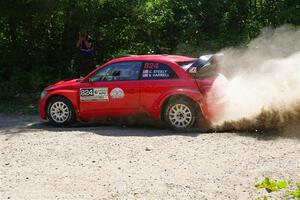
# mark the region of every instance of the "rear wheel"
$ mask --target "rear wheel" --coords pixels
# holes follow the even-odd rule
[[[189,100],[183,99],[180,99],[176,100],[172,100],[167,106],[164,112],[164,119],[168,126],[172,128],[179,129],[185,129],[194,127],[198,118],[197,108],[194,104],[194,103]]]
[[[49,102],[47,108],[47,115],[50,123],[55,126],[65,126],[69,125],[75,121],[76,119],[75,112],[73,107],[70,101],[64,97],[60,96],[56,96],[58,97],[53,97]]]

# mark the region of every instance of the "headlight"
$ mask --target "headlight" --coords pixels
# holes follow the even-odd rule
[[[47,91],[43,90],[40,95],[41,100],[42,99],[47,95]]]

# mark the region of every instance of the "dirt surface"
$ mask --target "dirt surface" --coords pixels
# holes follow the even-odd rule
[[[178,133],[163,129],[153,128],[130,128],[118,126],[92,126],[80,125],[70,128],[58,128],[52,127],[47,123],[40,122],[37,116],[26,115],[22,116],[0,114],[0,139],[1,151],[0,168],[1,172],[0,193],[1,199],[122,199],[246,199],[254,199],[260,193],[254,189],[255,178],[262,179],[267,176],[274,179],[289,179],[300,182],[300,140],[296,138],[288,138],[277,136],[271,137],[248,133],[203,133],[195,131],[188,133]]]

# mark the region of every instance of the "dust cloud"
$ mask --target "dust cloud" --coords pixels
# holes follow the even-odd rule
[[[214,125],[217,130],[226,131],[248,131],[257,130],[261,131],[271,129],[278,129],[296,131],[300,136],[300,30],[288,25],[275,29],[264,29],[259,37],[253,40],[245,48],[229,48],[220,52],[225,55],[219,60],[220,73],[224,74],[228,80],[227,84],[219,84],[224,82],[216,80],[208,97],[212,94],[218,93],[222,95],[222,101],[224,104],[224,113],[214,121]]]

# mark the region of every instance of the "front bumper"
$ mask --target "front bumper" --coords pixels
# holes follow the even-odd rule
[[[39,112],[39,115],[42,120],[45,120],[47,117],[46,108],[46,104],[45,97],[44,99],[40,99],[39,102],[38,108]]]

